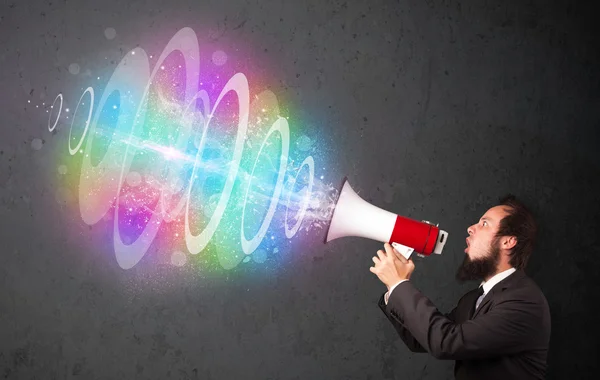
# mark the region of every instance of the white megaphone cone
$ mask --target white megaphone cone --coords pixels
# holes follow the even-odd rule
[[[449,233],[440,229],[436,226],[426,221],[421,222],[395,214],[377,207],[365,201],[357,195],[345,179],[342,189],[333,213],[326,239],[326,242],[342,237],[353,236],[367,238],[386,243],[390,243],[396,250],[408,259],[414,250],[421,256],[428,256],[432,253],[441,254]]]

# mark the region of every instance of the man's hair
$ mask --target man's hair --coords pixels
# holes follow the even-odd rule
[[[496,237],[505,236],[516,236],[517,242],[510,255],[510,264],[517,269],[525,269],[533,249],[537,233],[537,226],[533,216],[528,208],[511,193],[500,198],[498,205],[503,206],[508,213],[500,222]]]

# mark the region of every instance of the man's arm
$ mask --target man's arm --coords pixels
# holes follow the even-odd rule
[[[396,330],[398,334],[410,351],[419,353],[423,353],[427,352],[424,347],[420,344],[408,330],[405,326],[404,326],[396,319],[391,316],[387,310],[384,298],[385,294],[383,294],[378,302],[379,306]]]
[[[507,300],[499,303],[489,312],[474,319],[461,323],[456,323],[451,319],[439,312],[429,299],[423,295],[408,281],[398,286],[390,296],[388,303],[389,315],[410,331],[417,342],[434,356],[439,359],[467,360],[502,355],[508,355],[520,352],[531,344],[531,332],[537,330],[537,317],[539,313],[539,305],[524,299]]]
[[[389,291],[382,295],[378,303],[381,309],[392,324],[400,337],[405,344],[412,352],[423,353],[428,352],[415,338],[406,327],[395,318],[391,316],[387,308],[388,298],[393,292],[396,287],[401,283],[408,280],[404,280],[391,287]],[[449,318],[454,321],[454,316],[456,311],[455,307],[450,313],[446,315]]]

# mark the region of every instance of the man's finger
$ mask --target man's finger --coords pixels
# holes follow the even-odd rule
[[[378,250],[377,253],[378,256],[380,260],[384,260],[386,259],[386,255],[382,250]]]
[[[375,273],[376,275],[376,271],[375,267],[370,267],[370,272]]]
[[[384,243],[384,248],[385,250],[388,254],[393,253],[393,247],[388,243]]]
[[[393,262],[395,254],[395,250],[393,248],[389,243],[385,243],[384,246],[385,252],[386,250],[386,255],[387,259],[391,262]]]
[[[372,261],[376,264],[377,264],[381,261],[380,260],[377,256],[373,256],[375,257],[372,257]]]

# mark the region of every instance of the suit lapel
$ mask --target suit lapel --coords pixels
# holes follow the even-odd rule
[[[483,308],[485,306],[491,301],[497,289],[500,284],[497,284],[491,291],[486,294],[479,306],[475,311],[471,319],[475,318],[478,314]]]
[[[494,286],[485,296],[479,306],[475,311],[471,318],[471,319],[475,318],[484,307],[490,302],[491,302],[495,295],[500,293],[526,275],[522,270],[517,270]]]
[[[479,294],[478,289],[475,289],[471,291],[471,295],[469,297],[467,301],[467,305],[470,307],[467,313],[467,317],[468,319],[472,319],[474,315],[475,311],[475,305]]]

